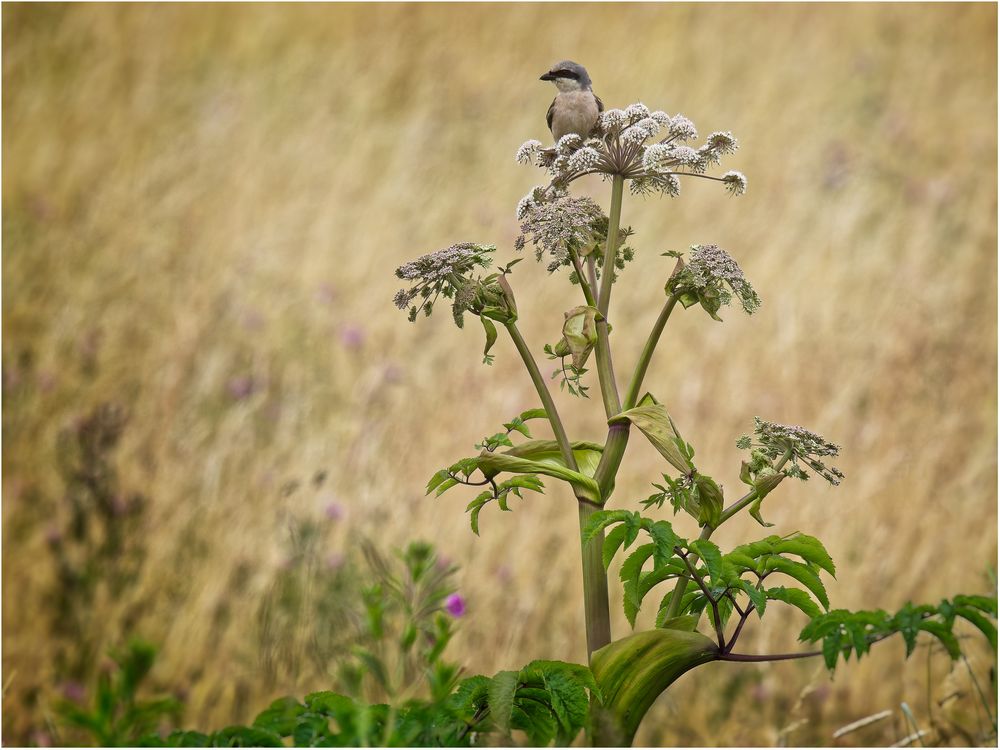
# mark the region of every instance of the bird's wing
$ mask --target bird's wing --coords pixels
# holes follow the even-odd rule
[[[598,110],[599,113],[603,112],[605,108],[603,101],[595,93],[594,97],[596,101]]]
[[[547,125],[551,131],[555,107],[556,100],[554,98],[547,111],[546,118]]]

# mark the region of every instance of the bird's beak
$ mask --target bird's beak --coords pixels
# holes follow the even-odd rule
[[[556,76],[551,73],[552,72],[547,72],[541,76],[539,80],[544,81],[550,81],[555,80]]]

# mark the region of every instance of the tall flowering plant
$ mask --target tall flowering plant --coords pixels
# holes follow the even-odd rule
[[[643,381],[674,309],[700,308],[717,322],[724,307],[734,305],[753,315],[762,301],[731,254],[714,244],[698,244],[686,252],[666,252],[675,262],[664,278],[664,296],[642,352],[625,379],[618,378],[611,345],[612,291],[634,253],[631,228],[622,224],[623,192],[679,198],[684,179],[714,180],[735,197],[747,192],[747,178],[739,171],[710,174],[738,146],[730,131],[714,131],[698,146],[698,133],[691,120],[636,104],[603,112],[593,134],[564,136],[552,148],[532,139],[517,149],[516,161],[542,169],[548,181],[531,189],[515,210],[521,231],[513,250],[531,249],[550,274],[564,274],[580,291],[580,304],[564,313],[558,339],[542,350],[560,365],[547,379],[518,327],[518,312],[510,275],[515,261],[484,277],[475,271],[491,267],[495,246],[466,243],[427,255],[397,269],[397,276],[410,284],[396,294],[396,303],[414,321],[421,312],[429,315],[439,297],[449,298],[459,327],[466,312],[479,318],[485,331],[485,362],[504,329],[532,381],[539,404],[522,412],[475,446],[478,452],[434,473],[426,489],[438,495],[459,486],[476,492],[467,507],[473,531],[478,534],[481,512],[492,504],[509,512],[511,498],[546,491],[545,481],[563,482],[575,498],[580,528],[588,666],[592,677],[589,706],[574,716],[593,744],[629,744],[652,702],[681,674],[710,661],[746,662],[822,657],[829,669],[895,633],[901,633],[909,656],[921,632],[937,638],[954,659],[961,654],[953,626],[960,619],[983,632],[996,648],[996,596],[959,596],[935,606],[907,604],[900,612],[831,610],[822,576],[837,573],[830,555],[818,538],[799,532],[767,535],[724,552],[711,538],[721,526],[744,510],[765,528],[762,504],[786,480],[806,481],[813,474],[835,486],[845,477],[830,463],[840,448],[811,430],[755,418],[752,432],[735,441],[747,454],[739,473],[746,490],[734,500],[694,462],[696,452],[657,395],[643,391]],[[819,649],[783,654],[744,654],[735,649],[747,620],[771,610],[773,604],[796,607],[811,618],[799,637]],[[662,479],[637,510],[613,502],[615,481],[632,434],[637,431],[651,442],[666,462]],[[553,378],[572,396],[586,398],[593,381],[587,366],[593,360],[607,427],[603,442],[573,440],[567,433],[549,384]],[[533,716],[511,672],[495,676],[478,710],[503,732],[522,728],[532,740]],[[625,555],[621,570],[625,614],[633,628],[640,608],[655,600],[655,628],[613,639],[610,624],[607,569],[617,555]],[[608,214],[591,198],[572,195],[572,183],[595,173],[611,183]],[[547,422],[553,439],[535,439],[528,424]],[[675,515],[689,516],[684,536]],[[663,517],[668,502],[674,516]]]

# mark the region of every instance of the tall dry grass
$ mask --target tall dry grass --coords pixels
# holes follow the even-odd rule
[[[57,433],[103,400],[124,403],[132,416],[118,460],[123,483],[150,495],[145,573],[126,596],[100,605],[113,642],[124,610],[142,603],[132,630],[162,645],[156,680],[187,690],[189,726],[214,727],[247,718],[275,695],[323,686],[315,670],[264,680],[254,634],[257,605],[286,557],[289,517],[320,519],[329,502],[342,504],[347,517],[325,526],[331,553],[364,534],[387,546],[424,536],[463,566],[462,585],[472,608],[452,651],[471,671],[489,673],[537,658],[584,659],[576,512],[566,492],[525,502],[509,515],[485,512],[480,540],[469,533],[461,497],[422,498],[425,478],[536,399],[511,350],[501,346],[493,369],[479,365],[480,334],[435,318],[411,327],[391,305],[399,262],[463,239],[498,243],[506,260],[517,232],[512,207],[539,177],[512,161],[518,143],[545,134],[543,115],[553,92],[536,78],[557,58],[580,59],[609,107],[637,101],[690,116],[703,130],[732,129],[743,146],[731,163],[750,177],[750,194],[731,201],[712,183],[690,183],[674,201],[626,200],[624,220],[637,230],[638,258],[624,275],[612,312],[619,372],[631,365],[656,314],[668,265],[657,253],[712,241],[734,252],[766,303],[752,320],[732,310],[722,326],[693,311],[673,318],[647,381],[699,451],[700,465],[735,492],[739,460],[733,441],[756,415],[813,428],[844,445],[842,488],[795,484],[768,501],[764,513],[783,534],[800,528],[825,540],[842,571],[830,594],[840,607],[887,607],[990,587],[984,571],[996,560],[996,215],[996,6],[987,5],[115,5],[3,5],[3,643],[5,740],[30,738],[56,689],[43,627],[52,572],[45,540],[46,526],[63,513],[54,453]],[[714,744],[829,743],[832,728],[905,699],[923,710],[924,661],[899,668],[902,647],[895,643],[827,682],[814,664],[714,665],[687,676],[650,716],[639,741]],[[526,260],[514,275],[525,335],[536,350],[557,338],[563,310],[577,303],[571,286]],[[643,498],[663,467],[655,450],[633,439],[613,504]],[[771,615],[769,628],[750,627],[745,650],[788,649],[802,622]],[[592,440],[604,434],[599,404],[562,400],[572,434]],[[906,729],[877,726],[841,741],[891,741]],[[723,546],[761,531],[746,520],[719,533]],[[606,205],[605,185],[587,186]],[[615,633],[628,629],[618,610]]]

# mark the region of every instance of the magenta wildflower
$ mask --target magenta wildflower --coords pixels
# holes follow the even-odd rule
[[[466,610],[466,604],[464,599],[459,594],[455,593],[448,596],[445,601],[445,610],[451,615],[456,618],[462,617]]]

